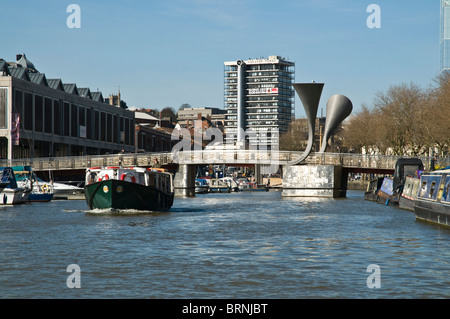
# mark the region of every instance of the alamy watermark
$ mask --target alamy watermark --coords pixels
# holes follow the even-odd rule
[[[367,13],[371,13],[368,17],[366,21],[367,27],[371,29],[377,28],[377,29],[381,28],[381,9],[379,5],[375,4],[371,4],[366,8]]]
[[[366,283],[368,288],[372,289],[375,288],[381,288],[381,267],[375,264],[372,264],[368,266],[366,271],[372,274],[368,276]]]
[[[67,27],[70,29],[77,28],[81,28],[81,9],[79,5],[77,4],[69,4],[71,5],[67,6],[66,12],[71,13],[67,18],[66,23]]]
[[[67,267],[66,272],[71,273],[68,277],[66,281],[66,284],[68,288],[81,288],[81,271],[80,267],[76,264],[71,264]]]
[[[241,130],[238,135],[236,131],[232,133],[242,137],[242,143],[233,139],[227,139],[224,144],[224,135],[220,129],[215,127],[210,127],[205,130],[203,129],[201,120],[195,120],[193,130],[176,126],[171,135],[171,141],[177,140],[179,141],[172,149],[174,163],[178,163],[191,164],[196,162],[201,163],[231,164],[236,163],[244,164],[249,163],[256,163],[266,165],[266,171],[275,173],[279,167],[279,133],[278,129],[270,131],[256,131],[253,129]],[[207,144],[204,148],[204,144]]]

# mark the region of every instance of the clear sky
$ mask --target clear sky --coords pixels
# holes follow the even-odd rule
[[[389,86],[412,82],[423,87],[428,87],[439,72],[439,0],[249,0],[152,0],[146,1],[118,0],[69,0],[14,1],[2,0],[0,7],[0,58],[13,62],[17,53],[25,53],[39,71],[46,74],[47,78],[61,78],[64,83],[76,83],[78,87],[88,87],[93,91],[100,90],[104,96],[116,93],[120,85],[121,95],[129,107],[162,108],[168,105],[177,110],[181,104],[188,103],[194,107],[209,106],[223,108],[223,65],[224,61],[280,55],[296,63],[295,82],[325,82],[321,103],[325,115],[326,100],[334,94],[343,94],[352,100],[356,111],[364,104],[371,104],[377,92],[386,90]],[[81,28],[68,28],[66,21],[70,14],[66,10],[71,3],[78,4],[81,9]],[[377,4],[381,10],[381,28],[368,28],[366,20],[372,14],[367,12],[369,4]],[[300,100],[296,97],[296,117],[304,117],[304,112]]]

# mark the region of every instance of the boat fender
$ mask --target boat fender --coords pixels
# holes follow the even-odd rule
[[[45,184],[41,186],[42,191],[43,193],[47,193],[49,190],[49,188],[47,184]]]
[[[98,181],[107,180],[109,179],[109,175],[107,174],[106,173],[103,177],[99,177]]]
[[[131,176],[131,180],[134,184],[136,181],[136,180],[134,176],[128,173],[124,173],[123,175],[122,173],[121,180],[124,181],[127,176],[129,175]]]

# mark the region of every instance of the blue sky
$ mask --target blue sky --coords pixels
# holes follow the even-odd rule
[[[352,100],[355,112],[364,104],[371,104],[377,92],[384,91],[392,85],[411,82],[427,88],[439,72],[439,0],[369,0],[282,0],[272,1],[242,0],[238,1],[188,0],[141,1],[123,0],[96,1],[74,0],[9,1],[2,0],[0,14],[0,58],[13,62],[17,53],[24,53],[47,78],[61,78],[63,82],[101,91],[104,96],[117,92],[119,85],[123,100],[130,106],[161,109],[166,106],[177,108],[185,102],[195,107],[209,106],[223,108],[223,61],[280,55],[296,63],[295,82],[325,82],[320,105],[325,115],[326,100],[334,94],[344,94]],[[68,29],[66,22],[69,15],[65,8],[73,2],[81,7],[81,28]],[[370,14],[365,11],[372,2],[381,8],[381,29],[370,29],[365,22]],[[303,106],[296,96],[296,117],[304,117]]]

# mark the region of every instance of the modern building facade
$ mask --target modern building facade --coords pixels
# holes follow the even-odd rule
[[[135,124],[134,113],[118,106],[106,104],[101,92],[93,92],[88,88],[78,88],[76,84],[63,83],[61,79],[47,79],[44,73],[38,72],[32,63],[23,55],[16,56],[16,62],[10,62],[0,59],[0,154],[3,159],[27,158],[115,153],[122,151],[135,152]]]
[[[441,0],[440,15],[440,68],[441,72],[450,71],[450,0]]]
[[[294,90],[292,85],[295,75],[295,63],[278,56],[271,56],[267,58],[231,61],[224,63],[224,101],[227,112],[225,122],[226,143],[247,143],[261,147],[269,148],[278,142],[279,135],[288,131],[289,124],[294,116]]]

